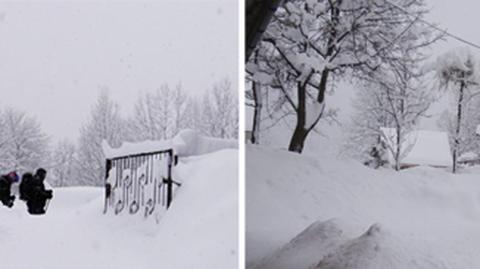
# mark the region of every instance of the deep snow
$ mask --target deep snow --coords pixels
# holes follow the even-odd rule
[[[228,149],[205,155],[181,159],[178,168],[177,175],[183,183],[176,193],[171,207],[158,223],[151,219],[145,220],[139,216],[119,216],[103,215],[103,189],[83,187],[59,188],[54,190],[54,197],[45,216],[31,216],[27,214],[25,204],[18,200],[12,209],[0,207],[0,268],[74,269],[97,268],[127,269],[138,268],[200,268],[211,269],[236,268],[238,261],[237,255],[238,232],[238,192],[237,188],[238,168],[238,150]]]
[[[449,268],[461,269],[480,268],[480,170],[476,168],[467,168],[457,175],[453,175],[446,169],[420,167],[396,172],[390,169],[370,169],[350,159],[316,152],[315,156],[301,155],[281,150],[247,145],[246,154],[246,194],[246,249],[248,268],[263,269],[308,269],[339,269],[422,268],[426,269]]]

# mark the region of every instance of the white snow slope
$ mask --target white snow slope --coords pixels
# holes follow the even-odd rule
[[[178,190],[171,207],[159,222],[145,220],[139,216],[106,216],[102,214],[103,206],[103,190],[99,188],[80,187],[55,189],[54,198],[46,215],[42,216],[31,216],[27,214],[25,204],[18,200],[13,208],[0,207],[0,268],[72,269],[99,268],[105,269],[162,268],[183,269],[198,268],[213,269],[236,268],[238,261],[237,249],[238,237],[238,196],[237,183],[238,163],[238,150],[228,149],[200,156],[187,158],[178,165],[177,175],[184,184]]]
[[[385,169],[376,170],[367,168],[355,161],[328,156],[311,157],[262,147],[248,146],[246,162],[247,171],[246,194],[246,232],[247,268],[264,269],[395,269],[480,268],[480,170],[466,170],[455,176],[446,170],[422,167],[397,172]]]

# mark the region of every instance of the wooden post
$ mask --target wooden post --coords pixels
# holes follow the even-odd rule
[[[168,152],[169,156],[168,165],[168,169],[167,188],[167,210],[170,206],[171,202],[173,198],[173,190],[172,177],[171,173],[173,162],[173,150],[169,150]]]
[[[106,214],[108,207],[108,201],[111,190],[111,185],[109,189],[109,187],[107,181],[109,174],[109,172],[112,166],[112,160],[108,159],[106,159],[106,165],[105,182],[105,197],[104,210],[104,214]]]

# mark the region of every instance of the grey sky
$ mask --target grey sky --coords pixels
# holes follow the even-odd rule
[[[94,103],[100,87],[108,87],[112,98],[122,106],[122,113],[127,114],[131,109],[138,92],[155,89],[165,82],[173,85],[180,81],[186,90],[193,93],[207,89],[217,80],[228,77],[236,87],[238,70],[238,13],[236,0],[132,2],[128,3],[111,1],[82,2],[78,1],[60,2],[37,1],[28,3],[0,2],[0,106],[13,106],[27,111],[41,122],[43,129],[56,140],[64,137],[77,138],[80,125],[86,120],[90,107]]]
[[[437,23],[442,28],[467,40],[480,45],[480,37],[476,21],[479,19],[478,15],[478,11],[480,8],[480,2],[472,0],[457,0],[453,1],[449,0],[428,0],[427,3],[432,8],[431,12],[427,15],[427,19],[432,22]],[[447,40],[436,45],[435,52],[440,53],[457,47],[468,46],[464,44],[449,38]],[[480,50],[471,48],[472,50],[480,55]]]

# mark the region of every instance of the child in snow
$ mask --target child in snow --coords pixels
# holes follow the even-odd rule
[[[0,200],[2,204],[8,207],[12,207],[14,203],[15,197],[15,196],[11,194],[11,187],[13,183],[18,182],[19,177],[18,176],[16,172],[10,172],[10,173],[6,175],[2,175],[0,178]]]

